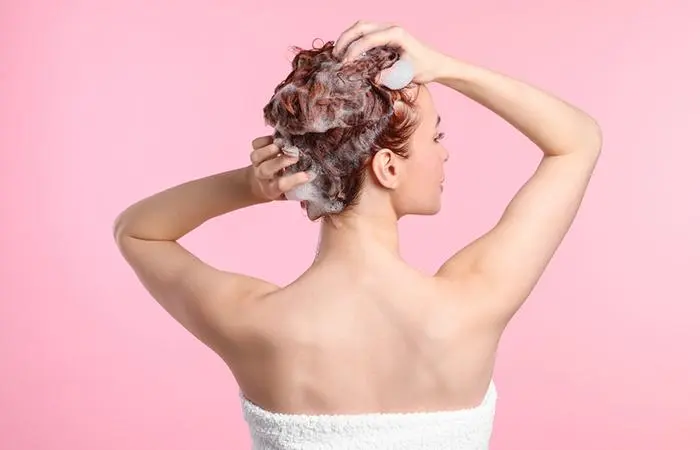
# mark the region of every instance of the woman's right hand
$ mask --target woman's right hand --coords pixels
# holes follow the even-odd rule
[[[413,82],[420,84],[425,84],[435,81],[441,74],[446,65],[451,61],[450,57],[437,51],[422,43],[402,28],[395,25],[359,21],[342,33],[335,42],[334,55],[342,58],[344,62],[352,61],[357,58],[364,52],[378,46],[387,45],[399,47],[403,52],[402,58],[406,58],[412,63],[414,72]]]
[[[299,172],[287,175],[284,174],[284,169],[298,162],[298,157],[286,155],[274,144],[271,136],[257,137],[252,143],[253,150],[250,154],[251,164],[249,174],[249,180],[253,195],[258,199],[264,201],[283,200],[287,199],[284,194],[309,181],[310,177],[306,172]]]

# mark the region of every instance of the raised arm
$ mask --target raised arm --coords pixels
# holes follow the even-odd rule
[[[414,70],[413,81],[420,84],[438,82],[463,94],[499,115],[534,142],[543,152],[542,161],[532,176],[513,198],[495,227],[476,241],[459,251],[442,266],[436,275],[457,282],[482,299],[484,307],[496,323],[505,324],[518,309],[534,287],[568,230],[578,210],[600,153],[602,140],[599,126],[589,115],[557,98],[523,82],[449,57],[419,41],[404,29],[396,25],[359,21],[341,34],[336,43],[336,53],[346,60],[353,60],[370,48],[380,45],[394,45],[403,49],[403,57],[411,62]]]
[[[153,298],[176,320],[207,345],[214,348],[219,333],[228,327],[235,314],[236,305],[244,300],[277,289],[274,285],[248,276],[220,271],[201,261],[176,241],[211,218],[236,210],[280,198],[282,193],[304,181],[304,173],[278,178],[276,174],[279,169],[295,162],[294,158],[281,156],[268,136],[253,141],[254,150],[251,154],[251,165],[178,185],[137,202],[119,215],[114,225],[114,236],[121,253]]]
[[[553,96],[525,83],[480,67],[449,59],[444,62],[444,69],[435,80],[463,94],[494,112],[520,131],[543,151],[542,160],[531,177],[514,196],[494,228],[450,258],[438,271],[438,276],[474,284],[483,288],[485,307],[502,323],[506,323],[519,308],[535,286],[575,218],[601,150],[602,140],[601,131],[595,120],[580,110]]]

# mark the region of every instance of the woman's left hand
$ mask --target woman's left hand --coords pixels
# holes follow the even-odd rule
[[[413,81],[420,84],[426,84],[434,81],[442,75],[441,71],[446,67],[451,60],[448,56],[430,47],[417,39],[403,28],[396,25],[359,21],[340,35],[335,43],[334,53],[337,57],[341,57],[346,62],[356,59],[364,52],[374,47],[385,45],[395,46],[401,48],[403,52],[403,57],[408,59],[412,64],[414,72]]]

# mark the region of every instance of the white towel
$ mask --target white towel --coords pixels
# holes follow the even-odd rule
[[[274,413],[261,408],[241,395],[243,415],[250,428],[253,450],[425,450],[487,450],[491,437],[496,406],[497,392],[492,381],[482,402],[478,407],[453,411],[394,413],[315,415]]]

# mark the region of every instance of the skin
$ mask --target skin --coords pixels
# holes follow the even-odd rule
[[[296,160],[280,154],[268,135],[254,140],[250,165],[176,186],[133,204],[118,217],[114,237],[123,255],[148,290],[169,314],[225,360],[245,396],[266,410],[290,413],[348,413],[428,411],[474,407],[480,403],[491,380],[499,338],[538,281],[574,219],[598,159],[602,143],[600,129],[589,115],[553,96],[517,80],[450,57],[425,46],[400,27],[359,22],[339,36],[335,49],[349,61],[372,46],[389,43],[401,46],[414,65],[421,122],[411,139],[407,160],[384,148],[373,157],[358,206],[322,224],[317,258],[306,271],[286,287],[241,274],[227,273],[203,263],[178,243],[178,239],[213,217],[246,207],[282,200],[284,192],[307,180],[304,173],[276,178],[274,173]],[[398,219],[409,214],[437,214],[448,153],[439,140],[438,114],[426,84],[438,82],[492,110],[529,138],[542,152],[541,164],[509,203],[498,223],[483,236],[459,249],[433,275],[422,274],[405,263],[398,254]]]

